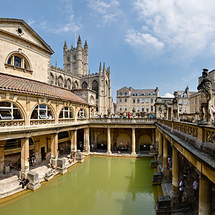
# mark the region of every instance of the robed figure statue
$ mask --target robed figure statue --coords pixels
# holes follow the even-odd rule
[[[197,88],[201,94],[200,99],[200,120],[202,121],[209,122],[210,117],[209,116],[209,103],[211,99],[212,95],[212,83],[209,78],[208,75],[208,71],[207,69],[203,69],[202,75],[201,82],[198,86]]]

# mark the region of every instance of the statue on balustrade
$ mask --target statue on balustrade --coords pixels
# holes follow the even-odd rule
[[[178,103],[178,98],[179,100],[178,96],[178,92],[176,91],[174,92],[173,107],[173,118],[174,120],[178,120],[179,118]]]
[[[201,82],[198,86],[197,88],[201,94],[200,101],[200,121],[209,122],[210,117],[209,116],[209,103],[211,99],[212,95],[212,83],[208,76],[208,71],[207,69],[203,69],[202,75]]]

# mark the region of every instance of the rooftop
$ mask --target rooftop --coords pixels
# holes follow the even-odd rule
[[[49,84],[24,78],[14,76],[1,73],[0,74],[0,90],[4,91],[8,91],[12,92],[21,93],[32,95],[41,96],[49,98],[64,100],[73,102],[87,104],[86,102],[76,95],[70,91],[56,86],[49,85]]]

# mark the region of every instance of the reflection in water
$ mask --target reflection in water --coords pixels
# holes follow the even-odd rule
[[[9,202],[9,204],[2,204],[0,207],[1,214],[14,215],[29,214],[33,215],[44,214],[52,214],[69,215],[67,214],[86,215],[111,215],[109,214],[118,215],[137,214],[151,215],[155,214],[155,203],[156,191],[151,182],[153,171],[150,167],[150,160],[146,159],[134,159],[112,158],[91,157],[81,164],[69,170],[67,174],[56,178],[44,185],[39,190],[28,195],[23,195],[20,197]]]

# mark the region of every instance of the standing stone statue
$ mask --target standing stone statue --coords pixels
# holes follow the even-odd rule
[[[178,92],[176,91],[174,92],[173,107],[173,118],[174,120],[178,120],[179,118],[178,103]]]
[[[209,103],[211,99],[212,95],[212,83],[209,78],[208,75],[208,71],[207,69],[203,69],[202,75],[202,79],[200,84],[198,85],[197,89],[201,92],[200,103],[200,120],[205,122],[209,122],[210,117],[209,116]]]

